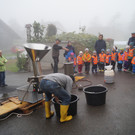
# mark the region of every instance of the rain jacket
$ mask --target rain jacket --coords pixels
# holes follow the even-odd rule
[[[7,59],[3,56],[1,56],[0,59],[0,72],[4,72],[6,69],[5,65],[7,61]]]
[[[95,44],[95,49],[98,54],[101,53],[101,49],[107,50],[106,49],[106,42],[103,40],[97,40]]]

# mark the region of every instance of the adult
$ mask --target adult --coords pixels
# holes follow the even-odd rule
[[[72,117],[71,115],[67,116],[67,113],[71,99],[71,95],[70,93],[72,89],[73,81],[74,83],[74,78],[73,76],[69,76],[61,73],[54,73],[47,75],[41,80],[40,85],[40,90],[43,92],[45,92],[45,107],[46,117],[47,119],[51,118],[54,114],[55,113],[51,111],[50,106],[52,95],[53,93],[55,97],[56,102],[57,100],[57,103],[60,99],[61,100],[60,109],[60,122],[64,122],[69,121],[73,118]]]
[[[3,87],[7,86],[7,84],[5,82],[5,73],[6,69],[5,65],[7,61],[7,59],[2,55],[2,51],[0,49],[0,86]]]
[[[71,41],[68,41],[66,48],[69,50],[67,51],[65,51],[64,56],[66,59],[67,61],[70,56],[70,53],[74,53],[75,55],[75,50],[73,46],[72,45]]]
[[[59,56],[59,50],[63,49],[67,51],[68,51],[68,49],[64,47],[58,45],[60,44],[58,43],[62,42],[58,39],[56,39],[56,41],[52,48],[52,57],[54,61],[54,64],[53,69],[54,73],[57,73],[58,72],[58,68]]]
[[[97,53],[98,58],[99,56],[100,52],[101,54],[101,49],[107,50],[106,49],[106,43],[103,39],[103,35],[101,34],[100,33],[99,38],[96,42],[95,45],[95,49]]]
[[[133,42],[134,43],[133,46],[135,49],[135,32],[131,33],[131,36],[128,41],[128,45],[130,45],[130,42]]]

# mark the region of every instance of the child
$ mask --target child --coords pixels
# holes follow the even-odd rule
[[[128,65],[129,71],[132,71],[132,63],[131,62],[133,57],[135,53],[135,49],[133,48],[134,42],[130,42],[129,45],[130,46],[128,56]]]
[[[135,74],[135,54],[131,62],[132,64],[132,74]]]
[[[7,84],[5,82],[5,73],[6,69],[5,65],[7,61],[7,59],[2,55],[2,51],[0,49],[0,86],[3,87],[7,86]]]
[[[112,50],[111,57],[111,65],[113,66],[112,69],[115,70],[115,66],[117,59],[118,54],[116,50],[117,50],[117,47],[115,46],[114,45]]]
[[[122,71],[122,67],[123,61],[124,60],[123,57],[123,49],[120,49],[120,52],[118,54],[118,61],[117,65],[118,71]]]
[[[74,69],[74,73],[76,73],[75,69],[76,65],[76,58],[74,53],[72,53],[74,52],[70,53],[70,57],[68,59],[69,62],[74,62],[73,69]]]
[[[97,51],[93,51],[92,62],[92,73],[95,73],[93,72],[97,73],[97,69],[98,59],[96,52]]]
[[[104,72],[104,66],[106,55],[104,52],[106,51],[103,49],[101,49],[101,53],[99,55],[99,72]]]
[[[124,52],[124,71],[126,72],[128,68],[128,56],[129,46],[127,44],[126,49]]]
[[[111,60],[110,49],[107,49],[106,56],[106,66],[110,65]]]
[[[78,56],[77,57],[78,70],[79,73],[82,73],[83,62],[82,55],[83,57],[83,53],[84,52],[80,51]]]
[[[88,74],[90,69],[91,55],[89,53],[89,49],[87,48],[86,47],[85,52],[83,55],[83,58],[82,56],[85,66],[85,73]]]

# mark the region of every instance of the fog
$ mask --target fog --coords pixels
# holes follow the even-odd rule
[[[74,31],[79,32],[79,27],[86,26],[86,32],[97,35],[100,33],[104,34],[105,39],[106,38],[113,38],[116,40],[129,40],[126,38],[129,38],[131,32],[135,32],[135,0],[0,0],[0,19],[1,19],[6,23],[12,27],[16,32],[22,34],[25,30],[24,25],[30,23],[32,24],[35,20],[43,24],[52,23],[56,24],[59,29],[66,32],[70,32]]]

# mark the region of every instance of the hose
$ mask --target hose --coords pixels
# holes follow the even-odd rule
[[[83,87],[89,86],[93,84],[92,83],[90,80],[82,78],[82,79],[79,80],[75,82],[75,87],[72,88],[75,89],[79,88],[77,84],[77,82],[81,81],[85,81],[86,83],[86,81],[90,83],[86,85],[83,85]]]
[[[32,112],[25,114],[14,113],[14,112],[8,115],[7,117],[0,119],[0,121],[3,121],[7,119],[12,115],[16,115],[18,119],[19,118],[23,116],[27,116],[33,113],[33,110]]]

